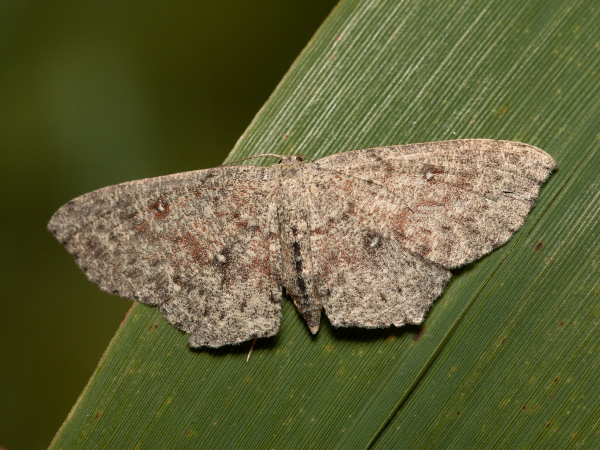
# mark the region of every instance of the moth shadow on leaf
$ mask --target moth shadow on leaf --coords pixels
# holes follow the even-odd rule
[[[258,338],[254,346],[252,346],[253,340],[249,340],[238,344],[234,344],[226,345],[216,348],[207,347],[189,348],[190,351],[197,354],[206,353],[215,357],[222,357],[238,355],[248,356],[251,347],[253,352],[264,350],[272,350],[276,347],[279,335],[278,333],[276,336]]]
[[[305,326],[306,334],[306,338],[315,341],[321,336],[329,334],[336,340],[341,340],[361,342],[382,340],[398,338],[407,332],[415,332],[420,326],[413,325],[400,327],[372,328],[350,327],[334,327],[323,310],[320,322],[319,331],[313,336]],[[293,301],[289,294],[284,293],[282,299],[283,303],[288,303],[293,305]],[[304,320],[298,309],[294,308],[296,319],[304,324]],[[263,339],[259,339],[258,343]]]
[[[419,340],[425,329],[425,324],[418,325],[410,324],[399,327],[375,328],[369,329],[357,327],[340,328],[336,328],[328,324],[326,328],[336,340],[341,340],[357,342],[370,342],[388,340],[394,340],[402,338],[408,335],[412,335],[414,341]]]

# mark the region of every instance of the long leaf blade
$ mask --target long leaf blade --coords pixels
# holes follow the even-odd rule
[[[333,329],[326,324],[313,339],[288,300],[284,300],[284,320],[278,337],[258,343],[249,365],[244,363],[248,346],[196,353],[187,349],[185,336],[168,326],[156,311],[136,305],[110,345],[101,364],[53,443],[53,448],[134,447],[287,448],[461,446],[473,444],[528,447],[545,444],[548,439],[588,444],[596,438],[599,384],[593,374],[599,369],[597,277],[598,235],[598,148],[599,99],[598,10],[587,2],[555,1],[440,2],[342,1],[325,22],[237,144],[229,159],[266,152],[303,153],[317,157],[342,151],[381,145],[473,137],[521,140],[549,151],[560,164],[522,230],[503,248],[459,272],[427,317],[424,328],[374,331]],[[556,402],[541,402],[554,389]]]

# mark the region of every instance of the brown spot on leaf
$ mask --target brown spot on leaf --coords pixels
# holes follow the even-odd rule
[[[498,117],[501,118],[509,111],[510,107],[507,105],[503,105],[498,111]]]
[[[537,243],[535,247],[535,250],[538,251],[543,247],[543,242],[541,241]]]

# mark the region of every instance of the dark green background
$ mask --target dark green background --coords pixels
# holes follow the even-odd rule
[[[1,231],[3,250],[0,254],[2,279],[0,327],[0,446],[12,450],[46,447],[74,403],[131,303],[99,291],[77,268],[70,257],[45,229],[46,221],[61,204],[85,192],[122,181],[214,166],[222,161],[282,76],[336,2],[331,0],[249,2],[232,0],[224,2],[149,1],[124,3],[115,1],[61,2],[0,2],[0,67]]]

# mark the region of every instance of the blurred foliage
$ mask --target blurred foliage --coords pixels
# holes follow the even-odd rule
[[[86,279],[63,249],[44,228],[49,218],[60,205],[76,196],[99,187],[127,180],[219,165],[311,36],[336,3],[332,0],[195,2],[39,1],[0,2],[0,181],[3,204],[0,210],[3,251],[0,256],[3,289],[0,306],[0,446],[12,450],[46,447],[76,400],[131,303],[102,293]]]
[[[507,245],[459,271],[420,328],[408,327],[397,330],[333,330],[325,319],[318,335],[312,338],[288,299],[284,300],[284,319],[278,336],[258,342],[249,365],[244,362],[249,345],[193,352],[186,347],[187,337],[166,324],[156,310],[136,304],[111,343],[91,381],[70,414],[53,445],[57,448],[366,448],[562,448],[575,447],[598,448],[600,342],[598,258],[600,254],[599,188],[600,58],[600,10],[593,2],[564,0],[513,0],[448,2],[433,0],[404,2],[343,0],[321,27],[238,142],[230,158],[265,152],[304,153],[314,156],[379,145],[474,137],[519,140],[541,147],[556,159],[559,167],[542,190],[539,201],[524,226]]]

